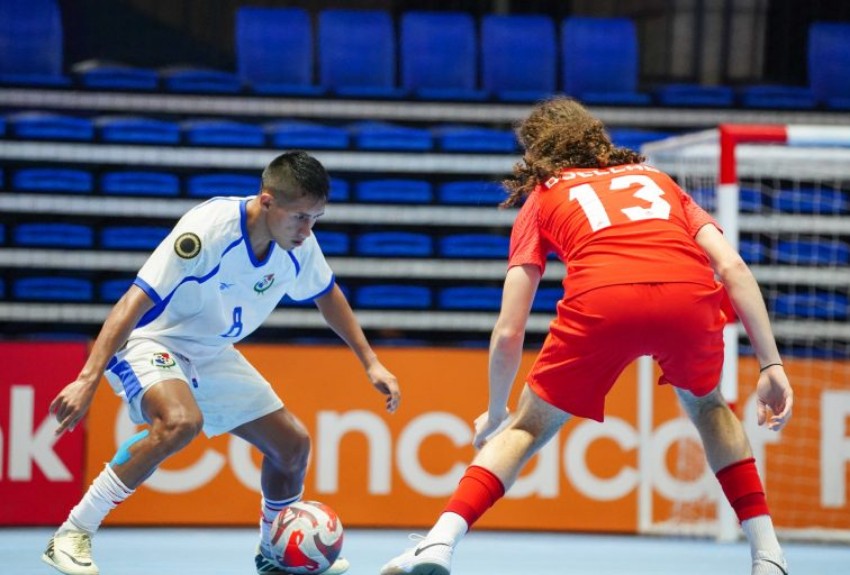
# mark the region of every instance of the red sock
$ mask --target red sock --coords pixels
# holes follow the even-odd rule
[[[761,481],[759,477],[754,458],[748,458],[727,466],[715,474],[727,498],[737,515],[739,522],[761,515],[770,515]]]
[[[490,471],[480,466],[470,466],[462,477],[456,490],[443,512],[453,512],[464,518],[470,528],[494,503],[504,495],[505,489],[500,479]]]

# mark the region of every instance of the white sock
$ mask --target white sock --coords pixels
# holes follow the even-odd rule
[[[303,494],[303,490],[297,495],[288,499],[278,500],[271,500],[263,497],[261,501],[261,513],[260,528],[261,546],[269,550],[270,546],[271,529],[272,523],[282,509],[300,500]]]
[[[430,542],[438,542],[447,543],[453,547],[457,544],[460,539],[466,534],[469,528],[465,519],[459,515],[453,512],[444,512],[440,516],[435,524],[426,536],[426,540]]]
[[[750,545],[751,556],[754,560],[757,552],[761,552],[766,553],[769,557],[782,558],[783,554],[775,533],[774,527],[770,515],[760,515],[746,520],[741,523],[742,528]]]
[[[135,491],[126,487],[107,463],[104,469],[93,482],[82,499],[71,511],[67,520],[58,528],[57,533],[61,533],[68,530],[85,531],[91,535],[95,533],[108,513]]]

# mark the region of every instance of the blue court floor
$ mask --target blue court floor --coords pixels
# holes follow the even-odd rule
[[[722,544],[707,540],[646,537],[478,531],[468,535],[456,552],[452,575],[750,575],[749,549],[745,543]],[[94,556],[102,575],[253,575],[253,553],[257,535],[254,529],[127,528],[105,527],[94,540]],[[53,529],[39,528],[0,529],[0,572],[4,575],[50,575],[57,572],[41,562],[40,556]],[[351,575],[376,574],[383,563],[409,545],[408,531],[348,529],[345,535],[344,554],[352,563]],[[785,547],[792,575],[850,575],[850,545],[786,543]]]

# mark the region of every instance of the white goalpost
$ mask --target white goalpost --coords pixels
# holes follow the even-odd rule
[[[780,433],[769,432],[755,424],[754,390],[759,368],[740,323],[730,323],[725,331],[726,354],[721,386],[724,396],[744,422],[764,482],[776,529],[785,538],[850,541],[850,287],[850,127],[775,125],[722,125],[715,129],[671,138],[645,145],[642,150],[651,164],[672,175],[693,198],[716,217],[727,239],[739,249],[760,283],[781,352],[795,392],[795,410],[789,426]],[[682,435],[665,471],[675,477],[680,493],[662,510],[652,486],[658,472],[644,456],[639,463],[642,479],[639,491],[639,530],[645,533],[708,536],[727,541],[739,538],[737,521],[705,462],[696,432]],[[638,417],[643,442],[651,441],[653,425],[653,390],[657,376],[650,358],[641,358],[638,369],[639,398]]]

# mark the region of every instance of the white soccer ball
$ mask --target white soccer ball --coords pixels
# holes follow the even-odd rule
[[[273,521],[271,529],[271,548],[274,561],[289,573],[298,574],[320,574],[327,570],[335,561],[340,554],[343,542],[343,527],[336,513],[327,505],[314,501],[299,501],[283,509]]]

